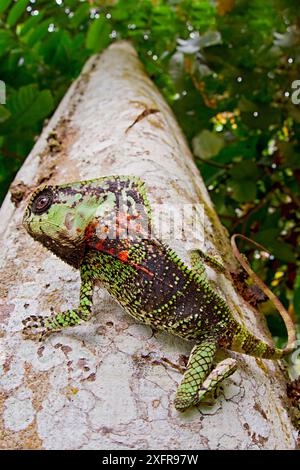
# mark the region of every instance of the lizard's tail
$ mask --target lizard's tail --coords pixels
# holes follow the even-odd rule
[[[271,346],[266,343],[258,338],[241,325],[238,325],[236,329],[236,333],[232,339],[231,350],[247,354],[253,356],[268,359],[279,359],[290,352],[290,350],[286,348],[284,349],[279,349]]]
[[[257,338],[250,333],[244,332],[247,337],[247,343],[249,343],[250,352],[246,353],[251,355],[274,359],[278,359],[292,351],[295,347],[296,335],[295,327],[289,314],[279,300],[273,293],[254,272],[250,267],[246,260],[239,251],[235,243],[235,238],[239,237],[245,239],[264,251],[268,251],[266,248],[254,241],[240,234],[234,234],[231,239],[232,248],[235,256],[248,274],[269,298],[279,312],[286,326],[288,337],[287,345],[283,350],[275,348],[273,348]],[[251,352],[253,347],[253,353]]]

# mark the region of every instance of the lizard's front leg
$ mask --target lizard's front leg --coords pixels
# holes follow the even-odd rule
[[[177,390],[174,404],[176,409],[179,411],[183,411],[192,406],[196,406],[210,392],[214,390],[221,381],[231,375],[236,369],[236,361],[232,359],[226,359],[218,364],[217,367],[212,370],[213,362],[217,348],[217,342],[212,338],[207,338],[207,339],[198,344],[195,345],[191,353],[185,374],[180,385]]]
[[[80,297],[79,304],[77,309],[72,309],[48,316],[44,317],[35,315],[27,317],[23,322],[24,327],[22,332],[26,339],[32,339],[42,341],[47,336],[54,332],[60,331],[64,328],[78,325],[79,324],[90,319],[92,311],[92,300],[94,288],[94,281],[90,274],[87,266],[83,264],[80,269],[81,280]]]
[[[192,271],[196,272],[203,281],[207,281],[207,276],[206,272],[205,265],[203,261],[202,251],[198,250],[199,249],[189,250],[189,257]]]
[[[218,259],[210,255],[206,254],[198,248],[189,251],[189,254],[191,265],[192,270],[197,272],[203,281],[206,281],[207,277],[205,271],[205,266],[206,264],[214,269],[218,273],[226,275],[227,273],[225,268]]]

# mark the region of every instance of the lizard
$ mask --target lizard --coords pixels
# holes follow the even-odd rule
[[[286,322],[289,338],[288,345],[282,350],[269,345],[254,335],[236,320],[225,300],[211,287],[203,274],[200,251],[193,250],[190,267],[180,259],[172,249],[155,235],[150,205],[144,181],[134,176],[107,176],[101,178],[58,185],[45,185],[36,189],[31,196],[24,213],[23,224],[29,234],[63,261],[80,271],[81,282],[78,307],[45,316],[32,315],[23,320],[23,336],[28,339],[43,340],[50,334],[89,320],[93,313],[93,294],[95,285],[100,283],[132,317],[156,329],[165,330],[177,336],[195,342],[181,382],[177,389],[174,404],[177,411],[183,411],[198,404],[216,389],[221,382],[235,372],[238,362],[232,358],[226,358],[214,367],[214,362],[217,350],[223,348],[257,357],[276,360],[290,352],[295,338],[292,324]]]

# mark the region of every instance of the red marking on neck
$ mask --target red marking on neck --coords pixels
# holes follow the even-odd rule
[[[118,260],[119,259],[124,262],[128,262],[128,250],[124,250],[117,253]]]
[[[108,241],[107,238],[101,239],[97,238],[93,243],[93,237],[95,237],[96,228],[98,227],[98,223],[92,222],[87,227],[85,231],[85,239],[89,246],[94,249],[107,253],[118,259],[122,262],[129,265],[133,266],[134,268],[147,274],[148,276],[153,277],[154,273],[144,267],[130,261],[129,258],[129,253],[127,249],[122,249],[123,245],[116,245],[115,247],[111,247],[107,245]],[[118,227],[117,229],[117,235],[119,232]]]
[[[97,250],[104,251],[105,251],[104,242],[104,240],[100,240],[102,239],[98,240],[96,244],[95,243],[95,247]]]
[[[154,273],[153,273],[146,268],[130,261],[128,257],[129,257],[129,253],[128,250],[123,250],[116,253],[116,257],[122,262],[126,264],[128,264],[132,266],[136,269],[144,272],[151,277],[155,276],[154,275]]]

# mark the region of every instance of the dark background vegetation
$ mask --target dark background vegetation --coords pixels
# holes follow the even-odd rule
[[[31,149],[42,127],[44,119],[50,117],[72,81],[77,77],[85,61],[91,54],[99,52],[116,39],[131,38],[148,72],[171,106],[193,150],[195,158],[222,221],[231,233],[240,232],[261,243],[272,252],[272,256],[261,256],[250,244],[242,247],[257,272],[274,290],[295,319],[300,320],[299,221],[300,213],[300,166],[299,155],[300,107],[291,102],[292,82],[300,78],[300,20],[298,0],[122,0],[116,1],[34,0],[0,0],[0,79],[6,83],[7,101],[0,109],[0,202],[4,197],[15,174]],[[270,305],[265,304],[264,309],[274,335],[282,342],[285,334],[284,327]]]

